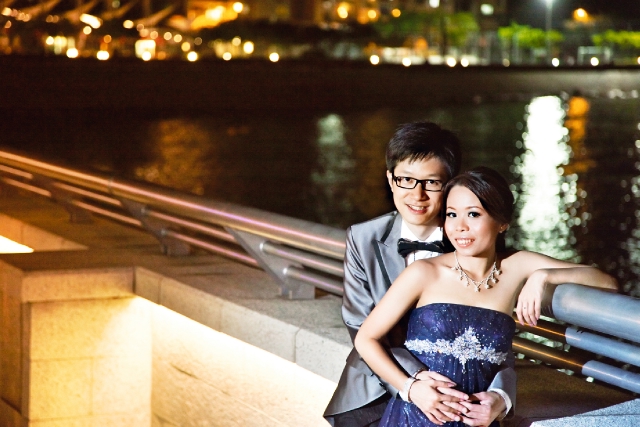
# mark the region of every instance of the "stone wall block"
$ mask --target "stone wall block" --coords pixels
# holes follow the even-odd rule
[[[97,358],[93,362],[92,414],[149,414],[151,405],[151,351],[149,347],[146,353],[137,357],[125,357]]]
[[[150,425],[150,414],[146,414],[102,416],[96,416],[69,418],[46,420],[38,420],[29,422],[25,427],[144,427]]]
[[[221,321],[223,301],[220,298],[194,288],[170,278],[164,278],[161,283],[161,289],[160,304],[172,310],[200,323],[216,330],[221,330]]]
[[[347,358],[352,348],[351,343],[345,328],[327,328],[319,330],[311,330],[301,329],[296,336],[296,364],[327,379],[338,382]]]
[[[23,224],[22,229],[22,234],[21,238],[18,242],[30,247],[36,251],[45,251],[49,250],[54,251],[60,250],[65,239],[60,236],[53,234],[27,224]]]
[[[24,244],[23,241],[22,234],[24,223],[17,219],[10,217],[6,215],[0,214],[0,235],[19,243]]]
[[[336,387],[336,383],[306,370],[303,368],[296,366],[291,383],[286,384],[286,404],[281,404],[280,408],[279,417],[285,420],[290,427],[305,425],[321,427],[326,426],[327,423],[322,416],[326,406],[330,399]]]
[[[326,422],[320,416],[335,387],[335,383],[319,377],[280,357],[219,332],[215,331],[162,307],[157,307],[153,316],[154,340],[153,396],[152,401],[154,426],[193,425],[191,420],[204,420],[216,414],[222,425],[250,425],[254,416],[265,425],[310,426],[325,426]],[[186,417],[184,409],[187,405],[193,411],[191,417]],[[242,412],[252,414],[249,421],[239,417]]]
[[[19,411],[22,407],[23,380],[22,373],[22,351],[23,347],[22,328],[22,314],[20,284],[22,279],[22,273],[17,269],[5,263],[0,263],[0,292],[2,308],[0,310],[0,346],[2,350],[0,354],[0,396]]]
[[[133,298],[118,298],[106,300],[98,300],[37,303],[32,305],[31,314],[30,360],[104,357],[109,356],[120,357],[124,354],[139,353],[149,356],[151,347],[149,307]]]
[[[219,338],[222,334],[168,309],[164,307],[157,306],[153,311],[153,350],[154,364],[153,385],[154,393],[158,390],[172,385],[157,379],[162,378],[162,372],[157,370],[158,366],[169,366],[186,374],[213,385],[222,390],[230,392],[238,381],[234,373],[243,362],[237,358],[242,354],[240,347],[244,344],[237,340],[229,339],[221,343]]]
[[[87,246],[68,240],[64,239],[61,243],[60,247],[58,250],[62,251],[73,250],[87,250],[88,248]]]
[[[60,360],[32,361],[30,365],[30,386],[28,419],[33,420],[86,416],[90,415],[92,403],[92,359],[68,359]]]
[[[163,427],[167,426],[194,427],[200,426],[221,427],[277,427],[286,425],[265,413],[232,396],[216,387],[184,373],[167,364],[162,369],[162,381],[172,386],[156,388],[156,382],[154,378],[153,404],[155,423]]]
[[[160,286],[164,276],[144,268],[136,267],[134,271],[134,293],[139,296],[157,304],[160,304]]]
[[[231,302],[225,302],[222,311],[222,322],[220,331],[290,361],[295,361],[295,336],[299,329],[298,327],[272,317],[257,312],[250,309]]]
[[[62,271],[48,271],[26,274],[23,281],[23,301],[45,301],[79,299],[108,298],[131,296],[133,292],[133,268],[107,268],[101,269]]]
[[[149,408],[145,408],[147,409],[142,413],[117,415],[99,416],[94,417],[92,427],[147,427],[151,425],[151,416]]]
[[[77,417],[75,418],[65,418],[50,420],[40,420],[32,421],[28,423],[28,427],[93,427],[93,417]]]
[[[0,214],[0,235],[19,243],[30,247],[36,251],[76,250],[89,249],[85,246],[49,232],[42,229],[8,216]]]
[[[21,270],[4,261],[0,261],[0,288],[4,294],[16,298],[21,302],[22,296],[22,283],[24,274]]]
[[[257,409],[277,419],[291,427],[303,425],[308,426],[322,426],[326,424],[321,415],[335,387],[335,383],[320,377],[297,366],[267,351],[246,346],[246,352],[243,358],[238,358],[241,363],[236,369],[237,377],[242,379],[236,382],[238,389],[229,391],[244,402],[248,402]],[[262,363],[255,363],[258,359]],[[268,365],[268,369],[263,368]]]

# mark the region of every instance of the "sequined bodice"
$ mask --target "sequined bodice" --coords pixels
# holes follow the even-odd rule
[[[510,316],[498,311],[477,307],[445,303],[436,303],[416,308],[411,312],[406,344],[407,348],[430,369],[444,374],[463,387],[463,391],[470,393],[477,392],[476,387],[466,387],[462,384],[469,386],[469,368],[474,372],[473,376],[480,374],[490,381],[498,367],[507,357],[515,330],[515,322]]]
[[[456,388],[469,394],[486,391],[511,350],[511,344],[515,329],[515,322],[510,316],[494,310],[450,303],[436,303],[416,308],[410,314],[406,344],[407,348],[431,370],[441,373],[456,383]],[[416,406],[398,399],[392,399],[380,423],[381,427],[397,427],[406,426],[413,427],[434,426]],[[449,422],[446,426],[463,426],[463,422]]]

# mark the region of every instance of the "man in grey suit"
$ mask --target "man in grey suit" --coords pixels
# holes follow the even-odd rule
[[[440,214],[442,185],[459,172],[461,160],[460,144],[455,135],[433,123],[419,122],[400,126],[389,142],[386,155],[388,180],[397,210],[369,221],[351,226],[347,232],[343,307],[342,316],[353,341],[362,323],[404,268],[414,260],[438,255],[450,246],[443,238]],[[480,403],[473,403],[471,411],[458,403],[462,393],[452,388],[446,377],[430,371],[405,348],[407,317],[386,335],[388,350],[407,373],[430,385],[429,394],[406,391],[401,393],[422,408],[429,408],[430,416],[439,421],[448,421],[460,416],[464,422],[473,425],[483,425],[478,420],[489,415],[503,417],[515,403],[516,381],[513,356],[503,366],[488,390],[480,396]],[[374,374],[362,359],[354,348],[349,355],[337,388],[324,414],[331,425],[338,427],[352,427],[377,426],[390,397],[400,392]],[[402,247],[397,246],[400,238]]]

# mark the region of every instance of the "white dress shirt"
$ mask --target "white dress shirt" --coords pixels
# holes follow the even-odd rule
[[[437,241],[441,241],[443,238],[443,231],[441,227],[436,228],[432,234],[428,236],[425,240],[418,239],[403,220],[401,226],[401,232],[400,237],[413,241],[430,242]],[[423,250],[415,251],[408,254],[405,259],[406,266],[410,265],[410,264],[419,259],[422,259],[434,257],[440,255],[440,253]]]

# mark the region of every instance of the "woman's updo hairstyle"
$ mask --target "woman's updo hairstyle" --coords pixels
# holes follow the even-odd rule
[[[478,167],[460,174],[448,181],[443,190],[443,199],[442,216],[445,217],[446,209],[446,202],[449,194],[452,188],[458,186],[462,186],[470,190],[480,201],[482,206],[493,219],[502,224],[510,224],[514,211],[514,197],[505,178],[499,172],[487,167]],[[498,252],[505,250],[504,233],[499,234],[496,244]]]

